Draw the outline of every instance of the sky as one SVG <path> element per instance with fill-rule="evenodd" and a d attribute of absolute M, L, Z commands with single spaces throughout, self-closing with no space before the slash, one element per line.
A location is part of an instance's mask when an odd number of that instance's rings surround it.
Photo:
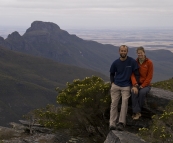
<path fill-rule="evenodd" d="M 62 29 L 101 29 L 134 28 L 141 28 L 145 27 L 158 28 L 169 28 L 173 29 L 173 0 L 0 0 L 0 27 L 20 27 L 29 28 L 32 22 L 37 20 L 41 21 L 50 22 L 56 23 Z"/>

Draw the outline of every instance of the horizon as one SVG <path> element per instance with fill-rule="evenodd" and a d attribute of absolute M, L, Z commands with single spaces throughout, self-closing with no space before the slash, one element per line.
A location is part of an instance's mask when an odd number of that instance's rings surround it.
<path fill-rule="evenodd" d="M 131 30 L 138 31 L 143 31 L 152 30 L 156 31 L 169 30 L 173 30 L 173 27 L 146 27 L 147 26 L 143 27 L 128 27 L 124 28 L 122 27 L 118 27 L 110 28 L 112 27 L 106 28 L 101 28 L 97 27 L 97 28 L 92 27 L 94 28 L 84 27 L 66 27 L 62 28 L 59 24 L 51 21 L 41 21 L 44 22 L 51 22 L 57 24 L 60 28 L 60 29 L 68 31 L 66 32 L 73 31 L 85 31 L 85 30 L 89 31 L 87 30 L 91 31 L 89 30 L 96 31 L 106 31 L 104 32 L 111 31 L 133 31 Z M 31 22 L 29 26 L 27 27 L 23 25 L 24 26 L 14 26 L 16 25 L 11 26 L 3 25 L 5 26 L 0 25 L 0 31 L 8 31 L 5 33 L 10 34 L 11 34 L 11 33 L 16 31 L 21 35 L 25 33 L 27 29 L 31 27 L 31 24 L 35 21 Z M 1 35 L 3 33 L 0 33 L 0 37 Z M 10 33 L 7 33 L 8 32 Z"/>
<path fill-rule="evenodd" d="M 119 29 L 121 28 L 113 29 L 98 29 L 100 28 L 95 29 L 91 29 L 87 28 L 81 29 L 80 28 L 76 29 L 74 28 L 64 29 L 60 27 L 61 29 L 66 31 L 70 34 L 72 35 L 72 34 L 77 36 L 85 40 L 90 40 L 98 42 L 102 44 L 110 44 L 116 46 L 122 45 L 124 44 L 129 46 L 129 48 L 134 48 L 139 46 L 143 46 L 147 50 L 152 50 L 165 49 L 171 51 L 173 54 L 173 44 L 172 40 L 173 28 L 169 29 L 168 27 L 164 28 L 153 28 L 149 27 L 137 28 L 133 28 Z M 12 26 L 14 27 L 5 26 L 4 28 L 0 27 L 0 36 L 6 39 L 8 35 L 15 31 L 16 31 L 22 36 L 26 31 L 26 30 L 31 27 L 24 27 L 16 26 L 18 27 Z"/>

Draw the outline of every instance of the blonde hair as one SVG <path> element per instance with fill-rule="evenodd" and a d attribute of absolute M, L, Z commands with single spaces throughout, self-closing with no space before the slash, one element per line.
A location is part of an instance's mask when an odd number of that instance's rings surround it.
<path fill-rule="evenodd" d="M 136 52 L 139 52 L 137 51 L 142 50 L 145 54 L 145 51 L 143 47 L 141 46 L 137 48 Z"/>

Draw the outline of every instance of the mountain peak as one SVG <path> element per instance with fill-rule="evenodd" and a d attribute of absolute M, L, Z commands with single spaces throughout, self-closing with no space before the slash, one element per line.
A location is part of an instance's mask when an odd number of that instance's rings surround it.
<path fill-rule="evenodd" d="M 7 39 L 17 39 L 21 38 L 21 35 L 16 31 L 14 32 L 12 32 L 12 33 L 8 35 Z"/>
<path fill-rule="evenodd" d="M 26 34 L 27 32 L 38 31 L 38 30 L 41 31 L 39 30 L 48 31 L 53 31 L 60 30 L 60 28 L 57 24 L 50 22 L 35 21 L 31 24 L 31 26 L 28 30 L 27 28 Z"/>
<path fill-rule="evenodd" d="M 4 38 L 0 36 L 0 41 L 4 41 Z"/>

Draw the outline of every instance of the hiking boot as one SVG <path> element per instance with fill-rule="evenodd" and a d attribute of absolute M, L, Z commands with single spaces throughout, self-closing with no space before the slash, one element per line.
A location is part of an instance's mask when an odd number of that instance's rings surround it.
<path fill-rule="evenodd" d="M 124 130 L 125 126 L 124 124 L 120 122 L 120 123 L 117 124 L 117 130 L 122 131 Z"/>
<path fill-rule="evenodd" d="M 110 125 L 109 130 L 116 130 L 116 127 L 115 126 L 111 126 Z"/>
<path fill-rule="evenodd" d="M 141 113 L 136 113 L 136 114 L 133 118 L 133 120 L 137 120 L 141 117 Z"/>

